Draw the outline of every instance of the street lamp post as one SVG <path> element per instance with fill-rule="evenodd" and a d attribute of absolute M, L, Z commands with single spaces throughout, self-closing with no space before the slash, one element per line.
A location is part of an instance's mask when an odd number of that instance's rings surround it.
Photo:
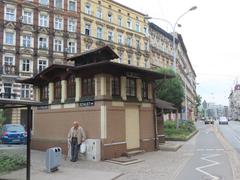
<path fill-rule="evenodd" d="M 168 23 L 172 29 L 173 37 L 173 69 L 176 74 L 176 42 L 175 44 L 176 39 L 175 35 L 176 31 L 176 26 L 177 26 L 180 19 L 189 12 L 197 9 L 197 6 L 194 6 L 192 7 L 187 11 L 180 15 L 177 19 L 174 24 L 173 24 L 169 21 L 165 19 L 161 18 L 157 18 L 149 17 L 148 16 L 144 18 L 147 19 L 154 19 L 164 21 Z"/>

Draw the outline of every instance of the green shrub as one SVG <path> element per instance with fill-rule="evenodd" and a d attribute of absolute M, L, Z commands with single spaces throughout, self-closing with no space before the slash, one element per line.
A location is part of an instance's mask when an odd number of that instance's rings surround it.
<path fill-rule="evenodd" d="M 196 130 L 196 129 L 195 125 L 193 121 L 179 121 L 179 127 L 180 128 L 176 129 L 176 121 L 165 121 L 164 124 L 164 133 L 167 138 L 171 138 L 184 139 L 189 135 Z"/>
<path fill-rule="evenodd" d="M 23 157 L 18 155 L 12 155 L 5 153 L 0 153 L 0 174 L 11 171 L 20 169 L 26 167 L 26 158 Z"/>

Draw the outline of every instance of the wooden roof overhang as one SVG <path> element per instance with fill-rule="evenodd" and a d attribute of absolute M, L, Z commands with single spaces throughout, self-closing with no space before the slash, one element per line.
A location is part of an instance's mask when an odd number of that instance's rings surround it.
<path fill-rule="evenodd" d="M 101 73 L 110 74 L 116 76 L 128 76 L 132 77 L 139 78 L 151 81 L 151 80 L 164 79 L 172 78 L 175 76 L 160 73 L 149 69 L 143 68 L 138 67 L 130 65 L 107 61 L 102 61 L 104 62 L 95 63 L 79 66 L 75 68 L 72 70 L 76 76 L 88 76 Z"/>
<path fill-rule="evenodd" d="M 44 85 L 50 83 L 48 82 L 53 82 L 57 80 L 66 79 L 66 77 L 72 74 L 72 72 L 71 72 L 74 67 L 75 66 L 64 65 L 58 64 L 54 64 L 45 69 L 41 72 L 35 76 L 31 78 L 21 80 L 20 78 L 17 82 L 22 83 L 37 85 Z"/>
<path fill-rule="evenodd" d="M 167 110 L 177 110 L 177 108 L 173 105 L 175 104 L 159 99 L 157 99 L 155 100 L 156 106 L 158 109 Z"/>
<path fill-rule="evenodd" d="M 136 78 L 140 78 L 145 80 L 152 81 L 160 79 L 166 79 L 175 77 L 173 75 L 169 75 L 157 72 L 149 69 L 137 67 L 135 66 L 123 64 L 107 61 L 103 61 L 101 62 L 88 64 L 75 67 L 63 65 L 53 65 L 46 69 L 42 72 L 35 76 L 35 77 L 23 80 L 19 80 L 18 82 L 22 83 L 26 83 L 36 85 L 38 86 L 45 83 L 50 82 L 57 78 L 58 78 L 59 80 L 60 76 L 65 77 L 68 75 L 73 74 L 77 77 L 88 77 L 103 73 L 106 74 L 110 74 L 116 76 L 126 76 Z"/>
<path fill-rule="evenodd" d="M 119 58 L 117 54 L 108 46 L 104 46 L 99 48 L 87 51 L 75 56 L 68 58 L 68 61 L 75 61 L 75 66 L 83 65 L 91 63 L 94 63 L 102 61 L 106 61 L 106 60 L 110 61 L 110 60 Z"/>

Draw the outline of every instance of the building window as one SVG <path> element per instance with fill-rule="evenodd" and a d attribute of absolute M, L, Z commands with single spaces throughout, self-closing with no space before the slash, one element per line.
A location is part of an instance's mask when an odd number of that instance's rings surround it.
<path fill-rule="evenodd" d="M 126 91 L 126 95 L 130 97 L 136 97 L 136 80 L 132 78 L 127 78 Z"/>
<path fill-rule="evenodd" d="M 96 17 L 102 19 L 102 12 L 101 8 L 97 8 L 96 15 Z"/>
<path fill-rule="evenodd" d="M 146 81 L 142 81 L 142 97 L 143 99 L 147 99 L 148 97 L 148 83 Z"/>
<path fill-rule="evenodd" d="M 132 29 L 132 20 L 129 18 L 128 17 L 127 24 L 127 28 Z"/>
<path fill-rule="evenodd" d="M 149 59 L 145 58 L 144 63 L 144 67 L 147 68 L 148 66 L 148 60 Z"/>
<path fill-rule="evenodd" d="M 91 5 L 90 4 L 86 4 L 85 7 L 85 13 L 91 15 Z"/>
<path fill-rule="evenodd" d="M 31 35 L 23 35 L 22 38 L 22 46 L 25 48 L 30 48 L 31 46 L 31 39 L 32 39 Z"/>
<path fill-rule="evenodd" d="M 137 56 L 137 66 L 140 66 L 140 56 Z"/>
<path fill-rule="evenodd" d="M 119 51 L 118 55 L 119 57 L 118 62 L 121 63 L 123 62 L 123 52 L 121 51 Z"/>
<path fill-rule="evenodd" d="M 71 11 L 76 11 L 76 1 L 74 0 L 69 0 L 68 3 L 68 10 Z"/>
<path fill-rule="evenodd" d="M 4 56 L 3 65 L 3 74 L 6 74 L 15 75 L 16 70 L 15 63 L 15 59 L 14 55 L 6 55 Z"/>
<path fill-rule="evenodd" d="M 63 18 L 59 16 L 55 17 L 55 29 L 60 30 L 64 29 L 63 28 Z"/>
<path fill-rule="evenodd" d="M 144 27 L 144 34 L 147 35 L 148 33 L 148 28 L 146 27 Z"/>
<path fill-rule="evenodd" d="M 128 54 L 128 64 L 132 64 L 132 55 L 130 54 Z"/>
<path fill-rule="evenodd" d="M 40 13 L 39 20 L 39 26 L 44 27 L 48 27 L 48 16 L 49 18 L 48 14 L 44 13 Z"/>
<path fill-rule="evenodd" d="M 95 96 L 95 83 L 94 78 L 83 78 L 82 83 L 82 92 L 83 96 Z"/>
<path fill-rule="evenodd" d="M 21 93 L 21 98 L 29 99 L 30 97 L 30 85 L 25 84 L 27 85 L 23 84 L 22 84 Z"/>
<path fill-rule="evenodd" d="M 119 33 L 118 36 L 118 44 L 121 45 L 123 44 L 123 37 L 122 33 Z"/>
<path fill-rule="evenodd" d="M 39 44 L 39 49 L 47 49 L 48 48 L 48 44 L 47 39 L 46 37 L 39 37 L 39 42 L 38 40 Z"/>
<path fill-rule="evenodd" d="M 57 100 L 61 99 L 61 81 L 58 81 L 54 83 L 54 99 Z"/>
<path fill-rule="evenodd" d="M 39 59 L 38 62 L 38 73 L 42 71 L 48 67 L 48 61 L 46 60 Z"/>
<path fill-rule="evenodd" d="M 148 42 L 145 42 L 144 45 L 144 50 L 147 51 L 149 50 L 148 46 Z"/>
<path fill-rule="evenodd" d="M 10 55 L 12 56 L 9 55 L 5 55 L 4 58 L 4 63 L 3 61 L 4 65 L 15 65 L 15 60 L 14 56 Z"/>
<path fill-rule="evenodd" d="M 113 32 L 112 31 L 108 31 L 108 41 L 113 42 Z"/>
<path fill-rule="evenodd" d="M 44 85 L 46 86 L 41 86 L 40 89 L 40 100 L 43 101 L 47 101 L 48 99 L 48 85 Z"/>
<path fill-rule="evenodd" d="M 112 96 L 120 96 L 120 81 L 119 77 L 113 77 L 112 80 Z"/>
<path fill-rule="evenodd" d="M 102 27 L 97 27 L 97 38 L 99 39 L 103 39 L 103 31 Z"/>
<path fill-rule="evenodd" d="M 74 75 L 73 75 L 69 77 L 67 81 L 67 97 L 70 98 L 75 98 L 75 79 Z"/>
<path fill-rule="evenodd" d="M 24 72 L 30 72 L 30 63 L 31 63 L 29 59 L 23 59 L 22 62 L 22 69 L 20 69 Z"/>
<path fill-rule="evenodd" d="M 139 32 L 140 32 L 140 26 L 139 22 L 136 22 L 136 31 Z"/>
<path fill-rule="evenodd" d="M 128 36 L 126 40 L 126 45 L 129 47 L 133 46 L 132 45 L 132 38 Z"/>
<path fill-rule="evenodd" d="M 16 12 L 15 7 L 6 7 L 5 10 L 5 20 L 10 21 L 15 21 L 16 19 Z"/>
<path fill-rule="evenodd" d="M 118 26 L 120 26 L 121 28 L 122 24 L 122 17 L 120 16 L 118 16 Z"/>
<path fill-rule="evenodd" d="M 108 15 L 108 21 L 111 22 L 113 21 L 113 16 L 111 12 L 109 12 Z"/>
<path fill-rule="evenodd" d="M 54 0 L 55 8 L 58 9 L 62 9 L 63 5 L 63 1 L 61 0 Z"/>
<path fill-rule="evenodd" d="M 30 10 L 24 10 L 23 13 L 23 23 L 30 24 L 32 24 L 33 14 L 34 13 Z"/>
<path fill-rule="evenodd" d="M 48 0 L 39 0 L 39 3 L 42 5 L 48 5 L 49 1 L 48 3 Z"/>
<path fill-rule="evenodd" d="M 86 23 L 85 26 L 85 35 L 90 36 L 91 32 L 91 25 L 88 23 Z"/>
<path fill-rule="evenodd" d="M 68 25 L 68 31 L 71 32 L 76 32 L 76 19 L 72 18 L 69 18 Z"/>
<path fill-rule="evenodd" d="M 142 49 L 141 48 L 140 40 L 138 38 L 136 41 L 136 49 L 138 50 Z"/>
<path fill-rule="evenodd" d="M 68 53 L 76 53 L 76 42 L 74 41 L 69 41 L 68 44 Z"/>
<path fill-rule="evenodd" d="M 15 35 L 15 33 L 13 32 L 5 32 L 5 44 L 10 45 L 14 45 L 15 43 L 15 39 L 14 41 Z"/>
<path fill-rule="evenodd" d="M 55 39 L 54 42 L 54 51 L 59 52 L 63 52 L 63 40 L 61 39 Z"/>
<path fill-rule="evenodd" d="M 91 49 L 91 43 L 87 43 L 85 46 L 85 50 L 87 51 Z"/>

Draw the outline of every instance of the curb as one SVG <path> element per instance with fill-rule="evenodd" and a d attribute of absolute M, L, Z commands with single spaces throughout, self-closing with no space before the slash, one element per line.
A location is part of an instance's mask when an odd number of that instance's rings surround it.
<path fill-rule="evenodd" d="M 196 130 L 193 132 L 185 138 L 173 138 L 165 137 L 165 140 L 168 141 L 188 141 L 190 139 L 200 131 Z"/>
<path fill-rule="evenodd" d="M 182 144 L 178 144 L 173 146 L 159 145 L 159 150 L 164 151 L 171 151 L 175 152 L 182 147 Z"/>

